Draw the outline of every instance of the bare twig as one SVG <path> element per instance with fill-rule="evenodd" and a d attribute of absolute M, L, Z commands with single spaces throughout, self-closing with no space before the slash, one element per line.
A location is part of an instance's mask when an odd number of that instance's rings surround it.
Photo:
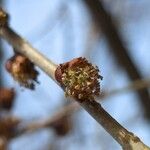
<path fill-rule="evenodd" d="M 102 108 L 100 104 L 93 100 L 84 100 L 80 105 L 96 120 L 100 123 L 113 138 L 125 149 L 132 150 L 138 149 L 141 150 L 145 149 L 146 150 L 150 150 L 144 143 L 140 141 L 140 139 L 129 132 L 123 127 L 114 119 Z M 18 52 L 25 56 L 29 59 L 35 64 L 39 67 L 46 73 L 55 81 L 55 76 L 54 76 L 57 65 L 56 65 L 51 61 L 46 58 L 40 53 L 35 49 L 27 42 L 17 34 L 9 27 L 7 25 L 8 20 L 5 18 L 6 14 L 3 10 L 0 10 L 0 36 L 9 42 L 17 51 Z"/>

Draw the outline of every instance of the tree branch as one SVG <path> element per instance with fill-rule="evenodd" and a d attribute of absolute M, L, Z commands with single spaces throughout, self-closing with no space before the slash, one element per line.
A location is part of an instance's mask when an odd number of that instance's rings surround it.
<path fill-rule="evenodd" d="M 129 132 L 123 127 L 114 119 L 102 108 L 100 104 L 93 100 L 85 100 L 81 103 L 79 103 L 96 121 L 100 123 L 111 136 L 124 148 L 122 149 L 131 150 L 137 150 L 137 145 L 139 150 L 150 150 L 144 143 L 140 141 L 141 140 Z M 35 49 L 27 42 L 21 37 L 17 34 L 9 27 L 7 25 L 8 20 L 5 19 L 6 13 L 2 10 L 0 10 L 0 36 L 10 43 L 17 51 L 18 52 L 25 56 L 35 64 L 39 67 L 46 73 L 47 73 L 55 82 L 56 80 L 54 75 L 57 67 L 53 62 L 49 60 L 45 57 L 39 52 Z"/>

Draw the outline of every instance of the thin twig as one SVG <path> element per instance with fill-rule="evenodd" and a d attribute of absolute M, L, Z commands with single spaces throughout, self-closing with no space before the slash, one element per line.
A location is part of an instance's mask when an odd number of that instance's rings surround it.
<path fill-rule="evenodd" d="M 145 149 L 146 150 L 150 150 L 144 143 L 140 141 L 140 139 L 129 132 L 123 127 L 114 119 L 102 108 L 100 104 L 93 100 L 86 100 L 80 104 L 96 121 L 101 124 L 110 135 L 124 148 L 122 149 L 131 150 L 137 150 L 137 149 L 141 150 Z M 10 43 L 17 51 L 18 52 L 25 56 L 29 59 L 35 64 L 39 67 L 46 73 L 55 81 L 55 76 L 54 76 L 57 65 L 56 66 L 53 62 L 46 58 L 21 37 L 17 34 L 9 27 L 6 25 L 2 25 L 6 22 L 2 22 L 2 24 L 0 24 L 0 36 Z M 0 17 L 5 17 L 5 13 L 2 9 L 1 12 L 2 13 Z M 3 14 L 4 12 L 4 16 Z M 1 22 L 1 18 L 0 19 Z"/>

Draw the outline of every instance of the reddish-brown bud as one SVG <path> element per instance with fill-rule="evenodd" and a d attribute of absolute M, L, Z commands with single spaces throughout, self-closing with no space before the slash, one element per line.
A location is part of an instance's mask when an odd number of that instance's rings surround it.
<path fill-rule="evenodd" d="M 51 126 L 53 128 L 57 135 L 62 136 L 64 136 L 68 134 L 72 128 L 72 124 L 71 120 L 69 116 L 64 116 L 64 117 L 54 122 Z"/>
<path fill-rule="evenodd" d="M 14 89 L 0 88 L 0 108 L 7 109 L 11 109 L 12 106 L 14 101 L 15 94 Z"/>
<path fill-rule="evenodd" d="M 0 150 L 8 150 L 7 145 L 7 139 L 4 137 L 0 137 Z"/>
<path fill-rule="evenodd" d="M 56 80 L 58 81 L 65 91 L 66 96 L 70 96 L 76 98 L 76 100 L 80 101 L 81 102 L 85 100 L 93 100 L 96 95 L 97 97 L 100 93 L 100 86 L 99 79 L 102 79 L 102 76 L 99 75 L 99 71 L 97 67 L 95 67 L 84 58 L 80 57 L 74 59 L 69 62 L 61 64 L 60 64 L 56 70 L 55 75 Z"/>
<path fill-rule="evenodd" d="M 39 73 L 38 72 L 35 68 L 33 63 L 27 58 L 26 57 L 19 54 L 16 54 L 8 60 L 5 65 L 7 71 L 12 75 L 14 79 L 20 83 L 20 85 L 30 89 L 34 89 L 35 85 L 35 82 L 37 82 L 37 77 Z"/>
<path fill-rule="evenodd" d="M 8 20 L 9 18 L 7 13 L 1 8 L 0 9 L 0 26 L 3 27 L 1 26 L 6 26 L 8 24 Z"/>
<path fill-rule="evenodd" d="M 0 117 L 0 136 L 3 136 L 7 138 L 8 139 L 12 137 L 13 137 L 15 130 L 16 126 L 18 125 L 20 121 L 18 119 L 9 117 L 5 118 L 7 117 Z"/>

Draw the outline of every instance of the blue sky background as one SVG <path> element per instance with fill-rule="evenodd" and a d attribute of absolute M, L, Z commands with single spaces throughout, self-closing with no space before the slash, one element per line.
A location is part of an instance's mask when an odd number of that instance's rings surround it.
<path fill-rule="evenodd" d="M 84 4 L 81 0 L 74 0 L 70 1 L 64 0 L 44 0 L 42 1 L 38 0 L 34 1 L 24 0 L 6 0 L 4 3 L 4 7 L 11 16 L 10 25 L 16 31 L 31 43 L 35 47 L 53 61 L 58 64 L 80 56 L 86 56 L 92 63 L 97 65 L 100 69 L 101 73 L 104 78 L 101 84 L 102 89 L 108 91 L 112 89 L 119 88 L 129 84 L 130 82 L 126 74 L 119 65 L 116 65 L 105 39 L 101 33 L 100 39 L 96 39 L 98 35 L 96 29 L 92 28 L 92 21 Z M 62 138 L 58 138 L 52 130 L 44 129 L 35 133 L 23 135 L 23 136 L 11 141 L 9 148 L 11 150 L 48 150 L 52 149 L 67 150 L 93 150 L 105 150 L 120 149 L 120 147 L 98 123 L 83 110 L 81 110 L 73 115 L 74 128 L 70 134 Z M 129 49 L 132 57 L 137 66 L 139 67 L 144 77 L 150 77 L 150 48 L 150 8 L 149 10 L 150 0 L 132 1 L 128 2 L 118 1 L 111 2 L 108 0 L 104 2 L 108 9 L 119 23 L 119 28 Z M 13 87 L 17 90 L 17 98 L 12 113 L 17 116 L 27 121 L 43 118 L 53 115 L 58 109 L 62 107 L 65 101 L 64 95 L 61 89 L 46 75 L 39 69 L 40 74 L 39 79 L 40 83 L 34 92 L 23 88 L 18 85 L 3 68 L 3 74 L 4 86 Z M 102 102 L 103 107 L 119 122 L 128 129 L 138 135 L 145 144 L 150 145 L 150 124 L 147 123 L 143 117 L 143 113 L 137 97 L 133 91 L 126 93 L 111 97 Z M 3 63 L 4 64 L 6 59 L 12 56 L 12 49 L 4 40 L 3 45 L 5 49 Z"/>

